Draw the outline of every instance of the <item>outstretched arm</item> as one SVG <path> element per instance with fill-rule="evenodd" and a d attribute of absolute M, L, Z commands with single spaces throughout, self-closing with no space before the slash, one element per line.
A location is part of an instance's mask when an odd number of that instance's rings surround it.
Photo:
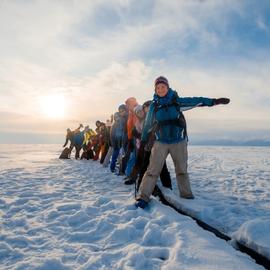
<path fill-rule="evenodd" d="M 180 102 L 180 107 L 184 107 L 183 108 L 187 107 L 208 106 L 212 106 L 222 104 L 228 104 L 230 101 L 230 99 L 226 98 L 221 98 L 215 99 L 211 98 L 199 97 L 185 97 L 183 98 L 179 97 L 178 100 L 179 104 Z"/>
<path fill-rule="evenodd" d="M 178 100 L 179 104 L 180 102 L 180 107 L 188 107 L 205 106 L 213 106 L 214 104 L 214 99 L 202 97 L 179 97 Z"/>

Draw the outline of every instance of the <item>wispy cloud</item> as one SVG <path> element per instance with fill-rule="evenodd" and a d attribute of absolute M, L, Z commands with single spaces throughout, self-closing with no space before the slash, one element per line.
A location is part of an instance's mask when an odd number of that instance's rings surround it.
<path fill-rule="evenodd" d="M 230 106 L 189 112 L 188 117 L 195 123 L 199 119 L 210 121 L 217 118 L 227 120 L 237 120 L 241 128 L 248 128 L 248 119 L 257 119 L 253 123 L 258 126 L 261 118 L 264 123 L 270 120 L 270 111 L 268 105 L 270 100 L 268 71 L 270 67 L 269 47 L 270 43 L 269 22 L 268 18 L 270 6 L 268 1 L 262 0 L 259 4 L 252 1 L 195 1 L 164 1 L 160 0 L 142 1 L 127 0 L 107 1 L 75 1 L 36 1 L 32 0 L 20 1 L 13 0 L 7 1 L 2 0 L 0 4 L 0 63 L 0 111 L 5 112 L 0 119 L 0 130 L 58 132 L 65 127 L 76 125 L 80 121 L 93 123 L 96 118 L 105 119 L 116 110 L 117 106 L 130 96 L 136 96 L 141 103 L 152 96 L 152 86 L 154 78 L 161 74 L 168 76 L 172 86 L 185 96 L 199 95 L 212 97 L 231 96 L 232 102 Z M 41 97 L 58 92 L 67 98 L 69 104 L 66 119 L 55 126 L 55 121 L 45 119 L 41 114 L 38 101 Z M 13 114 L 20 115 L 24 114 L 24 118 L 12 119 Z M 236 129 L 237 125 L 226 125 L 225 129 Z"/>

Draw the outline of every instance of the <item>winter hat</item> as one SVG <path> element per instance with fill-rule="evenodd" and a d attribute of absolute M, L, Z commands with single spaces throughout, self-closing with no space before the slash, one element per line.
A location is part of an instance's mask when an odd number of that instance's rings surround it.
<path fill-rule="evenodd" d="M 167 79 L 168 78 L 166 78 L 163 76 L 159 76 L 155 81 L 155 87 L 160 83 L 162 83 L 166 85 L 167 85 L 168 89 L 169 87 L 169 83 Z"/>
<path fill-rule="evenodd" d="M 143 106 L 143 109 L 150 106 L 152 102 L 152 100 L 147 100 L 149 101 L 144 102 L 142 106 Z"/>
<path fill-rule="evenodd" d="M 138 104 L 138 103 L 135 97 L 131 97 L 127 99 L 125 103 L 129 110 L 133 110 Z"/>
<path fill-rule="evenodd" d="M 125 104 L 121 104 L 118 108 L 118 111 L 127 111 L 127 108 Z"/>
<path fill-rule="evenodd" d="M 135 114 L 137 114 L 142 111 L 143 111 L 143 106 L 141 105 L 137 105 L 134 109 Z"/>
<path fill-rule="evenodd" d="M 90 130 L 89 125 L 88 125 L 87 126 L 86 125 L 84 129 L 86 132 Z"/>

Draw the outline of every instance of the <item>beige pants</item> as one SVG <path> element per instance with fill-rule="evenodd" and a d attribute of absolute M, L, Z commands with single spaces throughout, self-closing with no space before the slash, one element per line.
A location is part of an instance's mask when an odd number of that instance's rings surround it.
<path fill-rule="evenodd" d="M 184 198 L 192 197 L 193 196 L 190 185 L 189 178 L 187 171 L 187 161 L 188 157 L 187 150 L 187 141 L 182 141 L 175 144 L 167 144 L 156 141 L 151 151 L 150 163 L 144 176 L 141 183 L 139 191 L 139 198 L 140 198 L 148 202 L 153 191 L 156 183 L 168 154 L 170 154 L 173 160 L 175 168 L 177 182 L 180 196 Z"/>

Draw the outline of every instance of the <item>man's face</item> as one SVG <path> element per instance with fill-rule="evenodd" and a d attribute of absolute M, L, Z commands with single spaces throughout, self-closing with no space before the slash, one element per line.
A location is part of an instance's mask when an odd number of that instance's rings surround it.
<path fill-rule="evenodd" d="M 166 96 L 167 92 L 168 94 L 168 89 L 167 85 L 163 83 L 158 83 L 160 84 L 157 84 L 155 89 L 156 93 L 159 97 L 163 97 Z"/>

